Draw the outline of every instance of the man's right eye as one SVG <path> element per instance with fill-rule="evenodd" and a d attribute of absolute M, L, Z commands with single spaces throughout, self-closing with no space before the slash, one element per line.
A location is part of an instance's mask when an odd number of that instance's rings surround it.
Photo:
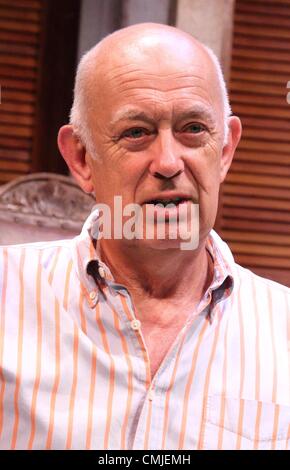
<path fill-rule="evenodd" d="M 125 131 L 121 134 L 121 138 L 124 138 L 136 140 L 141 138 L 145 136 L 150 134 L 151 133 L 147 130 L 143 128 L 139 127 L 134 127 L 136 128 L 132 128 Z"/>

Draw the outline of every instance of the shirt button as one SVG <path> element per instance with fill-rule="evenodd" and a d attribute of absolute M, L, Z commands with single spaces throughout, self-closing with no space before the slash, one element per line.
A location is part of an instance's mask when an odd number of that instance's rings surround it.
<path fill-rule="evenodd" d="M 148 392 L 148 399 L 149 401 L 153 401 L 154 395 L 154 390 L 150 388 Z"/>
<path fill-rule="evenodd" d="M 136 331 L 140 329 L 141 323 L 139 320 L 135 319 L 131 321 L 131 328 Z"/>
<path fill-rule="evenodd" d="M 103 278 L 105 277 L 105 272 L 103 268 L 101 267 L 98 268 L 99 275 Z"/>
<path fill-rule="evenodd" d="M 91 291 L 89 295 L 90 299 L 93 300 L 95 299 L 97 294 L 96 293 L 95 291 Z"/>

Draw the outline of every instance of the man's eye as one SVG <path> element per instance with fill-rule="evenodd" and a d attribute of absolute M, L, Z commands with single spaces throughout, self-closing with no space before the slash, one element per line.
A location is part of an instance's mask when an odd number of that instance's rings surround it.
<path fill-rule="evenodd" d="M 135 127 L 137 128 L 133 128 L 129 129 L 122 133 L 121 137 L 126 138 L 135 139 L 139 139 L 150 133 L 145 129 L 143 128 Z"/>
<path fill-rule="evenodd" d="M 197 123 L 193 123 L 189 125 L 188 124 L 185 128 L 184 126 L 183 132 L 191 133 L 194 134 L 198 134 L 204 131 L 205 129 L 205 127 L 201 124 Z"/>

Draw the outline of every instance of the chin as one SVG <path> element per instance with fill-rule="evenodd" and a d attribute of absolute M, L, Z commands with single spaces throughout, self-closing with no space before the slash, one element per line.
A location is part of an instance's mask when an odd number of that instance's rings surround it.
<path fill-rule="evenodd" d="M 134 246 L 137 248 L 148 248 L 156 250 L 173 250 L 188 251 L 192 251 L 198 248 L 198 243 L 193 243 L 191 239 L 186 240 L 180 239 L 182 238 L 176 239 L 172 239 L 167 238 L 163 239 L 134 239 Z"/>

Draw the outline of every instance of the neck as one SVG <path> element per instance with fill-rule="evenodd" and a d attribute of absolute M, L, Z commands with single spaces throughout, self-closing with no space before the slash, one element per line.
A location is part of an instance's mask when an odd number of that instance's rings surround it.
<path fill-rule="evenodd" d="M 126 245 L 120 240 L 105 240 L 99 240 L 101 257 L 109 267 L 115 280 L 126 287 L 134 298 L 147 298 L 172 301 L 179 299 L 188 299 L 194 297 L 196 301 L 200 300 L 211 281 L 213 273 L 211 259 L 205 247 L 205 242 L 202 243 L 197 250 L 191 251 L 181 251 L 180 249 L 158 250 L 148 247 L 138 247 L 131 245 Z"/>

